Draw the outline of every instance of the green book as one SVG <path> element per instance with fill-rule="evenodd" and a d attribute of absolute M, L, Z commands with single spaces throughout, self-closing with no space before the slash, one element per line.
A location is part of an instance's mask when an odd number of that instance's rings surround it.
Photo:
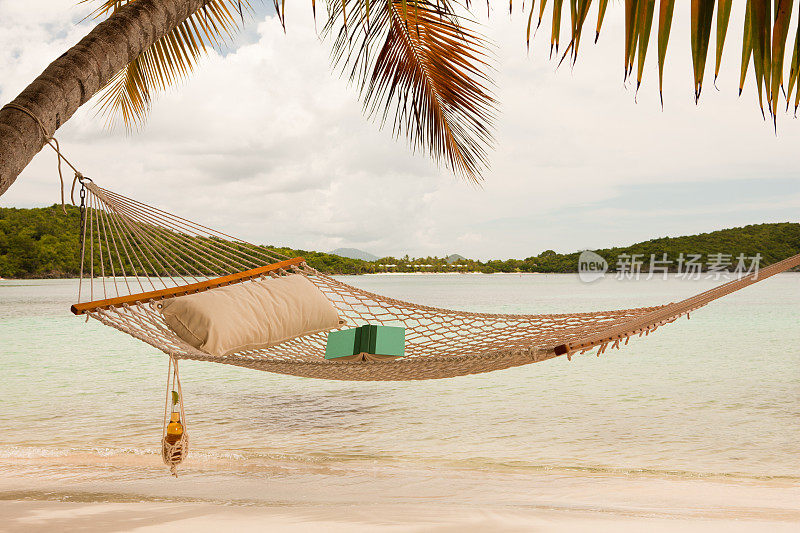
<path fill-rule="evenodd" d="M 405 354 L 405 328 L 401 327 L 385 326 L 371 326 L 376 328 L 374 337 L 371 337 L 370 346 L 370 353 L 381 356 L 390 357 L 403 357 Z"/>
<path fill-rule="evenodd" d="M 370 354 L 374 353 L 375 340 L 378 326 L 367 324 L 359 328 L 358 345 L 355 351 L 358 353 L 366 353 Z"/>
<path fill-rule="evenodd" d="M 325 359 L 330 359 L 355 355 L 355 347 L 360 336 L 358 335 L 360 328 L 347 329 L 328 332 L 325 354 Z"/>
<path fill-rule="evenodd" d="M 371 361 L 391 359 L 404 356 L 405 340 L 405 329 L 401 327 L 381 326 L 368 324 L 360 327 L 329 332 L 326 346 L 325 359 L 351 360 L 358 361 Z"/>

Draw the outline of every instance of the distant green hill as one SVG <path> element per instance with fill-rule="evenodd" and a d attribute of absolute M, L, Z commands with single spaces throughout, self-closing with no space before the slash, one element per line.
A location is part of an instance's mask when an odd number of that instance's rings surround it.
<path fill-rule="evenodd" d="M 69 205 L 66 216 L 61 210 L 61 206 L 54 206 L 47 208 L 24 209 L 10 208 L 0 208 L 0 277 L 70 277 L 77 276 L 80 268 L 79 250 L 79 232 L 80 216 L 78 208 Z"/>
<path fill-rule="evenodd" d="M 691 254 L 700 255 L 700 261 L 707 263 L 714 254 L 730 255 L 734 263 L 739 254 L 749 257 L 761 254 L 760 266 L 765 266 L 793 255 L 800 253 L 800 223 L 766 223 L 722 230 L 690 236 L 656 238 L 629 246 L 593 250 L 605 258 L 612 270 L 622 254 L 630 256 L 637 254 L 648 266 L 652 254 L 658 261 L 665 253 L 668 260 L 673 261 L 673 272 L 681 253 L 686 259 Z M 545 251 L 537 256 L 524 259 L 523 264 L 539 272 L 576 272 L 579 252 L 568 254 L 557 254 L 551 251 Z"/>
<path fill-rule="evenodd" d="M 77 277 L 80 272 L 79 240 L 80 212 L 76 206 L 67 206 L 67 215 L 64 214 L 59 203 L 50 207 L 29 209 L 15 208 L 0 208 L 0 277 L 11 278 L 50 278 Z M 324 253 L 298 250 L 282 247 L 265 246 L 289 257 L 302 256 L 314 268 L 329 274 L 360 274 L 374 271 L 374 266 L 367 262 Z"/>
<path fill-rule="evenodd" d="M 58 277 L 73 277 L 78 275 L 80 266 L 79 249 L 79 210 L 73 206 L 67 207 L 67 216 L 62 212 L 59 204 L 44 208 L 25 209 L 13 208 L 0 208 L 0 277 L 13 278 Z M 734 263 L 736 255 L 743 254 L 750 257 L 760 253 L 762 267 L 800 252 L 800 223 L 773 223 L 746 226 L 690 236 L 658 238 L 629 246 L 594 250 L 605 259 L 613 271 L 620 255 L 636 255 L 644 263 L 642 270 L 646 271 L 652 253 L 659 260 L 664 253 L 673 263 L 673 272 L 680 255 L 699 254 L 701 263 L 710 262 L 712 254 L 730 254 Z M 329 274 L 361 274 L 389 270 L 397 272 L 576 272 L 579 252 L 560 254 L 550 250 L 525 259 L 493 260 L 484 262 L 457 257 L 396 258 L 386 257 L 371 262 L 337 255 L 271 246 L 266 247 L 288 256 L 303 256 L 312 267 Z"/>

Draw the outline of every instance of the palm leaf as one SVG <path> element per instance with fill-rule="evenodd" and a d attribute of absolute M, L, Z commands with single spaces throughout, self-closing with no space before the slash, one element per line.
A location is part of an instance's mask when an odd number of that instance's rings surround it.
<path fill-rule="evenodd" d="M 798 24 L 795 36 L 792 59 L 790 69 L 788 85 L 786 96 L 787 104 L 787 111 L 790 104 L 792 93 L 793 95 L 793 90 L 798 80 L 798 71 L 799 67 L 798 63 L 800 56 L 800 24 Z M 795 114 L 800 100 L 800 83 L 797 86 L 797 94 L 795 98 Z M 798 15 L 800 18 L 800 9 Z"/>
<path fill-rule="evenodd" d="M 741 5 L 745 10 L 739 90 L 741 96 L 751 63 L 760 107 L 764 115 L 764 100 L 774 120 L 779 97 L 787 80 L 786 103 L 787 109 L 793 100 L 795 109 L 800 108 L 800 15 L 793 21 L 794 0 L 748 0 Z M 714 24 L 714 9 L 716 3 L 716 42 L 714 76 L 715 82 L 719 75 L 733 6 L 733 0 L 693 0 L 679 3 L 690 9 L 691 22 L 690 35 L 695 99 L 700 99 L 710 44 L 711 29 Z M 624 80 L 628 79 L 637 64 L 637 90 L 641 83 L 650 39 L 655 7 L 655 0 L 624 0 L 622 7 L 624 19 Z M 658 60 L 659 94 L 663 107 L 663 88 L 665 67 L 675 5 L 675 0 L 659 0 L 658 15 Z M 590 2 L 571 0 L 572 39 L 560 60 L 559 65 L 569 54 L 576 63 L 582 27 Z M 554 49 L 558 41 L 561 3 L 541 1 L 538 10 L 540 23 L 545 14 L 545 6 L 552 5 L 553 25 L 551 32 L 551 44 Z M 597 26 L 595 40 L 597 42 L 609 2 L 600 0 L 597 4 Z M 795 32 L 791 63 L 787 65 L 785 59 L 788 35 Z M 530 49 L 531 39 L 529 22 L 526 41 Z M 529 20 L 533 18 L 533 6 L 530 7 Z"/>
<path fill-rule="evenodd" d="M 571 22 L 571 39 L 569 44 L 563 54 L 559 66 L 569 54 L 572 56 L 573 60 L 577 59 L 577 53 L 579 48 L 582 31 L 592 0 L 571 0 L 570 6 Z"/>
<path fill-rule="evenodd" d="M 675 0 L 660 0 L 659 13 L 658 46 L 659 93 L 662 109 L 663 107 L 663 75 L 666 55 L 673 17 Z"/>
<path fill-rule="evenodd" d="M 346 0 L 350 31 L 343 26 L 343 7 L 335 3 L 329 4 L 329 19 L 323 33 L 335 35 L 333 52 L 336 63 L 349 72 L 350 80 L 359 87 L 366 113 L 385 122 L 390 111 L 394 111 L 394 135 L 407 135 L 413 148 L 430 154 L 458 174 L 472 181 L 479 181 L 482 169 L 487 165 L 487 150 L 493 142 L 491 132 L 495 111 L 495 101 L 491 93 L 492 82 L 485 72 L 489 67 L 488 51 L 481 37 L 468 27 L 469 21 L 457 15 L 454 6 L 445 0 L 372 0 L 369 25 L 365 24 L 359 6 L 366 0 Z"/>
<path fill-rule="evenodd" d="M 578 0 L 570 0 L 570 23 L 571 37 L 570 46 L 574 43 L 575 33 L 577 27 L 578 21 Z"/>
<path fill-rule="evenodd" d="M 739 95 L 741 96 L 746 78 L 753 49 L 753 27 L 752 18 L 753 4 L 748 1 L 746 9 L 743 34 L 742 55 L 739 88 Z"/>
<path fill-rule="evenodd" d="M 716 53 L 715 62 L 715 70 L 714 79 L 715 83 L 719 73 L 723 50 L 730 18 L 732 4 L 732 0 L 719 0 L 717 15 Z"/>
<path fill-rule="evenodd" d="M 655 0 L 642 0 L 640 3 L 639 28 L 639 35 L 637 81 L 637 92 L 641 84 L 645 59 L 650 38 L 655 2 Z"/>
<path fill-rule="evenodd" d="M 492 142 L 490 131 L 497 104 L 491 94 L 487 46 L 465 17 L 472 4 L 467 0 L 328 0 L 325 32 L 335 35 L 334 60 L 350 71 L 350 77 L 359 87 L 367 113 L 381 116 L 382 124 L 394 110 L 394 132 L 408 136 L 413 147 L 432 153 L 433 157 L 469 179 L 478 180 Z M 128 128 L 141 123 L 155 95 L 189 75 L 208 47 L 220 45 L 244 20 L 243 9 L 251 9 L 248 0 L 208 0 L 205 6 L 135 59 L 109 83 L 100 99 L 100 110 L 112 122 L 120 117 Z M 739 91 L 741 95 L 751 62 L 762 115 L 764 99 L 774 121 L 778 98 L 784 82 L 786 42 L 791 29 L 793 0 L 746 0 Z M 655 0 L 624 0 L 624 80 L 630 76 L 637 61 L 637 91 L 641 84 L 655 10 Z M 714 0 L 693 0 L 680 3 L 691 9 L 691 48 L 695 98 L 700 99 L 714 16 Z M 559 49 L 564 0 L 530 2 L 526 31 L 526 47 L 531 48 L 533 15 L 538 12 L 537 31 L 549 6 L 551 8 L 550 53 Z M 657 35 L 659 91 L 663 107 L 663 80 L 675 0 L 659 0 Z M 581 36 L 592 0 L 570 0 L 570 42 L 560 61 L 571 55 L 573 64 L 577 59 Z M 716 21 L 716 51 L 714 77 L 718 77 L 732 9 L 732 0 L 719 0 Z M 800 23 L 795 29 L 795 40 L 788 74 L 787 109 L 791 99 L 800 104 Z M 98 4 L 93 15 L 104 18 L 132 0 L 80 0 Z M 599 37 L 609 2 L 598 0 L 595 42 Z M 272 0 L 280 22 L 285 28 L 285 0 Z M 316 0 L 310 2 L 316 21 Z M 509 13 L 513 12 L 513 0 L 509 0 Z"/>
<path fill-rule="evenodd" d="M 574 42 L 574 48 L 573 55 L 574 59 L 577 59 L 577 54 L 579 49 L 582 32 L 584 24 L 588 16 L 589 10 L 593 0 L 578 0 L 577 7 L 577 18 L 575 26 L 573 29 L 573 35 L 572 39 Z"/>
<path fill-rule="evenodd" d="M 772 40 L 771 73 L 771 82 L 769 90 L 770 102 L 771 100 L 770 109 L 772 114 L 774 127 L 776 127 L 776 121 L 777 105 L 780 91 L 779 88 L 783 81 L 783 69 L 786 41 L 788 36 L 793 0 L 776 0 L 775 10 L 776 9 Z"/>
<path fill-rule="evenodd" d="M 766 68 L 771 57 L 769 50 L 770 45 L 769 41 L 769 37 L 771 33 L 771 12 L 769 0 L 751 0 L 752 4 L 751 20 L 752 32 L 752 44 L 753 62 L 760 109 L 763 117 L 764 115 L 763 102 L 763 96 L 764 88 L 769 88 L 769 79 L 770 69 Z"/>
<path fill-rule="evenodd" d="M 603 22 L 608 4 L 608 0 L 600 0 L 599 5 L 598 11 L 598 15 L 596 29 L 595 44 L 598 41 Z"/>
<path fill-rule="evenodd" d="M 526 48 L 530 51 L 531 27 L 534 13 L 535 5 L 535 1 L 531 1 L 530 9 L 527 23 L 526 34 Z"/>
<path fill-rule="evenodd" d="M 562 16 L 563 0 L 554 0 L 553 7 L 553 19 L 551 33 L 550 55 L 552 56 L 554 48 L 557 56 L 558 50 L 560 36 L 560 32 Z"/>
<path fill-rule="evenodd" d="M 540 5 L 539 15 L 537 25 L 537 29 L 541 24 L 542 20 L 547 4 L 547 0 L 541 0 Z"/>
<path fill-rule="evenodd" d="M 249 0 L 208 0 L 205 6 L 152 45 L 112 78 L 99 97 L 98 106 L 100 114 L 104 115 L 108 126 L 112 127 L 121 120 L 128 131 L 143 123 L 151 106 L 154 96 L 189 76 L 209 47 L 218 46 L 237 30 L 239 19 L 244 20 L 244 12 L 252 9 Z M 96 18 L 108 17 L 121 7 L 136 0 L 81 0 L 81 3 L 95 3 L 99 4 L 91 14 Z"/>
<path fill-rule="evenodd" d="M 632 71 L 636 50 L 637 39 L 639 27 L 638 21 L 640 13 L 640 2 L 643 0 L 625 0 L 625 47 L 624 70 L 624 78 L 626 81 L 628 76 Z"/>
<path fill-rule="evenodd" d="M 693 63 L 695 94 L 695 100 L 698 101 L 702 90 L 702 85 L 710 40 L 710 36 L 712 25 L 715 0 L 692 0 L 691 11 L 691 44 Z"/>

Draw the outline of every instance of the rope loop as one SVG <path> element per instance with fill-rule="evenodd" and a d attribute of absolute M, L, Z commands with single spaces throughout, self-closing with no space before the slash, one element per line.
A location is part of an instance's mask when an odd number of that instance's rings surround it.
<path fill-rule="evenodd" d="M 38 116 L 24 106 L 12 102 L 7 104 L 3 106 L 0 110 L 5 109 L 14 109 L 22 112 L 26 114 L 34 120 L 38 124 L 40 128 L 43 133 L 45 142 L 46 142 L 53 138 L 53 135 L 49 134 L 43 123 Z"/>
<path fill-rule="evenodd" d="M 75 203 L 74 194 L 75 188 L 78 183 L 84 188 L 87 182 L 92 182 L 94 181 L 85 176 L 79 171 L 75 171 L 75 174 L 72 183 L 70 193 L 70 197 L 72 205 L 78 205 Z"/>
<path fill-rule="evenodd" d="M 50 134 L 44 125 L 43 121 L 33 112 L 24 106 L 12 102 L 3 106 L 0 110 L 7 109 L 13 109 L 21 112 L 27 115 L 35 121 L 39 127 L 44 137 L 44 143 L 50 146 L 57 153 L 57 168 L 59 176 L 61 188 L 60 192 L 62 209 L 65 215 L 67 214 L 65 203 L 64 182 L 61 165 L 62 160 L 74 171 L 75 175 L 72 186 L 72 191 L 74 191 L 76 181 L 80 181 L 84 176 L 61 152 L 58 140 L 54 137 L 54 133 Z M 72 204 L 75 205 L 74 198 L 71 193 Z"/>
<path fill-rule="evenodd" d="M 85 188 L 82 183 L 79 195 L 80 197 L 80 207 L 79 205 L 80 213 L 79 231 L 80 239 L 80 249 L 84 251 L 85 243 L 85 225 L 86 209 L 85 205 L 86 193 Z M 73 192 L 74 190 L 75 181 L 73 181 Z M 72 198 L 72 202 L 74 206 L 74 198 Z"/>

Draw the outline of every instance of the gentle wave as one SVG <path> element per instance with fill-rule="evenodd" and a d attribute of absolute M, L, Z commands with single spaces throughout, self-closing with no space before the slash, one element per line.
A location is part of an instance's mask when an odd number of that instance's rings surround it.
<path fill-rule="evenodd" d="M 387 467 L 442 468 L 464 471 L 525 472 L 538 472 L 623 475 L 708 479 L 723 478 L 750 480 L 773 480 L 800 481 L 800 476 L 784 475 L 757 475 L 741 472 L 703 472 L 669 469 L 611 467 L 606 465 L 541 464 L 519 461 L 495 461 L 488 459 L 445 460 L 406 456 L 394 456 L 359 454 L 302 454 L 262 453 L 255 452 L 237 453 L 210 450 L 191 450 L 189 457 L 183 465 L 187 468 L 213 471 L 265 470 L 269 470 L 292 463 L 299 467 L 303 465 L 341 466 L 356 470 L 361 466 L 372 468 L 382 465 Z M 2 460 L 29 459 L 41 466 L 79 464 L 85 466 L 94 463 L 120 462 L 130 466 L 162 468 L 159 450 L 147 448 L 69 448 L 65 449 L 16 446 L 0 446 L 0 468 L 20 466 L 18 461 L 6 462 Z"/>

